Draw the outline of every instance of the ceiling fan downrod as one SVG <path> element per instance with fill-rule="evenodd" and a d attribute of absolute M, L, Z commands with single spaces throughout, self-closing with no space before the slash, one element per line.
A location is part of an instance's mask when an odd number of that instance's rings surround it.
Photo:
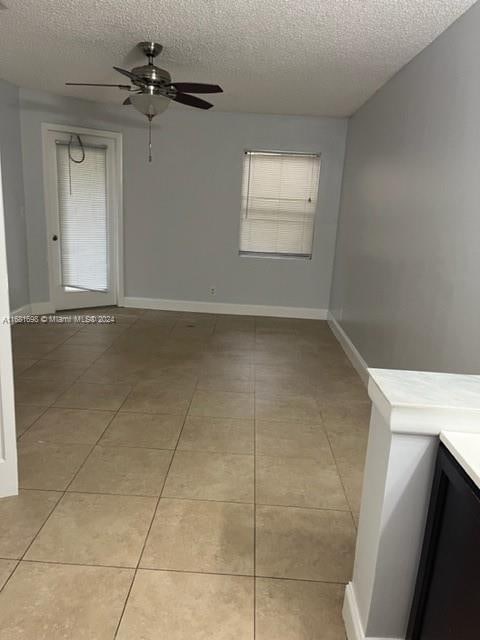
<path fill-rule="evenodd" d="M 153 61 L 155 57 L 156 57 L 162 52 L 163 48 L 161 44 L 153 42 L 140 42 L 137 46 L 144 54 L 148 60 L 148 64 L 153 65 Z"/>

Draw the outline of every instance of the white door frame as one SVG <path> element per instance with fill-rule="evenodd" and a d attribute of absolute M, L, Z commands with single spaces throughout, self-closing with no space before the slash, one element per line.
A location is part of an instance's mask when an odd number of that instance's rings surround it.
<path fill-rule="evenodd" d="M 18 494 L 17 449 L 15 415 L 13 374 L 11 338 L 9 294 L 4 217 L 4 207 L 1 170 L 0 165 L 0 498 Z"/>
<path fill-rule="evenodd" d="M 48 149 L 48 142 L 50 133 L 71 133 L 81 135 L 99 136 L 105 138 L 114 143 L 114 164 L 113 205 L 111 214 L 113 218 L 113 271 L 112 286 L 114 287 L 116 304 L 122 307 L 124 303 L 123 217 L 123 138 L 122 133 L 81 127 L 74 125 L 60 125 L 48 123 L 41 123 L 42 134 L 43 164 L 44 194 L 44 199 L 47 235 L 47 253 L 49 277 L 49 302 L 53 310 L 54 300 L 53 293 L 55 286 L 54 272 L 50 248 L 51 238 L 56 230 L 52 229 L 52 218 L 49 213 L 52 209 L 51 203 L 56 201 L 57 194 L 52 192 L 52 187 L 49 183 L 47 165 L 49 156 Z"/>

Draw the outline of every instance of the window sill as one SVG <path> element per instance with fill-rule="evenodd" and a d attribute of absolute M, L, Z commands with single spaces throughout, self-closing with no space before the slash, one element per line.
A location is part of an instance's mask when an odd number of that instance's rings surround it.
<path fill-rule="evenodd" d="M 297 261 L 311 261 L 312 257 L 311 255 L 289 254 L 284 254 L 253 252 L 241 252 L 240 250 L 239 255 L 240 258 L 254 258 L 265 259 Z"/>

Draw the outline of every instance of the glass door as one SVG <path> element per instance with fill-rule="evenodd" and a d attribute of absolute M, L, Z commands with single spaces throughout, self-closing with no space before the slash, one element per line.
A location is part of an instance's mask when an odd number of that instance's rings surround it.
<path fill-rule="evenodd" d="M 112 187 L 115 183 L 112 177 L 114 144 L 110 139 L 96 136 L 51 131 L 48 135 L 46 159 L 49 189 L 47 199 L 49 219 L 49 246 L 52 298 L 56 310 L 114 305 L 116 301 L 114 264 L 115 260 L 114 226 L 112 213 L 114 198 Z"/>

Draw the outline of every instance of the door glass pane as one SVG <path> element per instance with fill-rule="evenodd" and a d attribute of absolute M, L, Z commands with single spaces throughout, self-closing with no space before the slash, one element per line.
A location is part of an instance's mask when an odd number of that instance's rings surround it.
<path fill-rule="evenodd" d="M 84 146 L 85 158 L 81 163 L 70 161 L 68 144 L 56 143 L 60 237 L 61 284 L 66 289 L 93 291 L 108 291 L 109 243 L 108 238 L 106 166 L 106 148 Z M 81 152 L 76 145 L 72 152 L 72 158 L 81 159 Z"/>

